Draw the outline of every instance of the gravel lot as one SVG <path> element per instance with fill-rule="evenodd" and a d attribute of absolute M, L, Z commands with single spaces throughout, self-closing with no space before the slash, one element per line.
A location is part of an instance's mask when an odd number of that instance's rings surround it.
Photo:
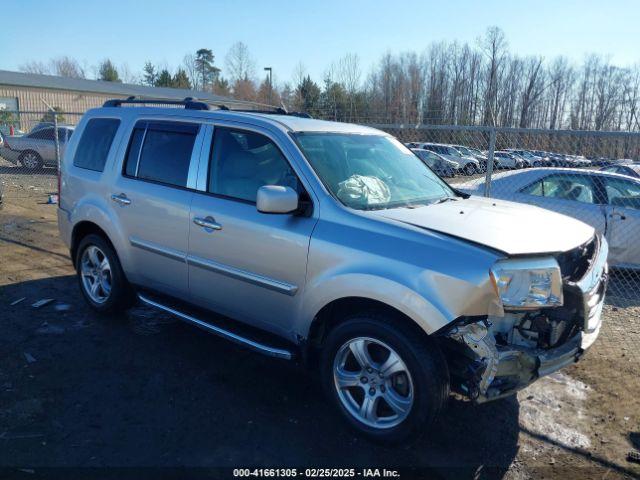
<path fill-rule="evenodd" d="M 0 386 L 0 467 L 19 467 L 39 472 L 46 467 L 206 467 L 285 466 L 308 467 L 330 466 L 399 467 L 407 479 L 423 473 L 411 469 L 430 468 L 431 474 L 443 478 L 628 478 L 640 476 L 640 465 L 626 461 L 628 450 L 640 448 L 640 335 L 639 308 L 608 300 L 601 338 L 580 363 L 538 382 L 515 397 L 476 407 L 451 398 L 450 407 L 430 434 L 415 444 L 393 448 L 374 445 L 354 436 L 325 402 L 313 377 L 297 365 L 260 356 L 145 308 L 136 308 L 123 318 L 101 318 L 90 312 L 81 299 L 68 255 L 57 234 L 55 205 L 46 205 L 47 195 L 56 186 L 53 171 L 40 175 L 22 175 L 11 167 L 0 166 L 0 176 L 5 182 L 5 207 L 0 212 Z M 39 309 L 30 306 L 44 297 L 55 301 Z M 24 296 L 22 303 L 9 305 Z"/>

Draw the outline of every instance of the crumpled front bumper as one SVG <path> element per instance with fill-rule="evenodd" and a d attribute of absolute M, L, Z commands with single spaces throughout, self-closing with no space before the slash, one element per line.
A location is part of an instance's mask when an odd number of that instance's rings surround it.
<path fill-rule="evenodd" d="M 559 346 L 548 349 L 538 349 L 515 345 L 497 345 L 493 336 L 486 327 L 479 324 L 470 324 L 458 327 L 449 334 L 449 338 L 465 344 L 476 354 L 476 360 L 470 369 L 476 376 L 462 385 L 462 391 L 474 401 L 482 403 L 510 395 L 527 386 L 542 376 L 548 375 L 579 360 L 586 350 L 592 346 L 600 332 L 602 320 L 602 312 L 608 276 L 607 258 L 608 247 L 604 238 L 590 269 L 580 281 L 565 285 L 576 296 L 582 300 L 579 314 L 582 330 Z"/>

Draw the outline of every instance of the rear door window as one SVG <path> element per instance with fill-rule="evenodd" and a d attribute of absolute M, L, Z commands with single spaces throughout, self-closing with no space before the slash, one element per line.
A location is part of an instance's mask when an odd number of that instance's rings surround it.
<path fill-rule="evenodd" d="M 120 124 L 120 120 L 116 119 L 100 118 L 95 118 L 88 121 L 83 132 L 76 151 L 73 163 L 76 167 L 97 171 L 103 171 L 112 144 L 118 128 Z M 66 131 L 62 130 L 63 134 Z"/>
<path fill-rule="evenodd" d="M 595 187 L 591 178 L 585 175 L 570 175 L 560 174 L 558 175 L 550 175 L 522 189 L 521 193 L 573 201 L 591 204 L 598 203 Z"/>
<path fill-rule="evenodd" d="M 193 124 L 173 122 L 139 122 L 134 129 L 130 142 L 124 169 L 125 175 L 164 184 L 181 187 L 186 187 L 191 157 L 199 127 L 197 124 Z"/>
<path fill-rule="evenodd" d="M 620 178 L 604 177 L 604 182 L 609 204 L 613 206 L 636 209 L 636 210 L 640 210 L 640 184 Z"/>

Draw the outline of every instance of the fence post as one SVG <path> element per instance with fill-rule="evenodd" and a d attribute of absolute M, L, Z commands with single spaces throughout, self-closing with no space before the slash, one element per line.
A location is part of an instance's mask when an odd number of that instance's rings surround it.
<path fill-rule="evenodd" d="M 491 197 L 491 185 L 492 177 L 494 166 L 494 155 L 496 139 L 496 130 L 494 126 L 490 131 L 489 148 L 487 158 L 487 166 L 485 180 L 484 197 Z"/>
<path fill-rule="evenodd" d="M 54 129 L 55 151 L 55 155 L 57 167 L 57 172 L 60 173 L 60 145 L 58 131 L 58 118 L 56 110 L 52 110 L 53 116 Z"/>

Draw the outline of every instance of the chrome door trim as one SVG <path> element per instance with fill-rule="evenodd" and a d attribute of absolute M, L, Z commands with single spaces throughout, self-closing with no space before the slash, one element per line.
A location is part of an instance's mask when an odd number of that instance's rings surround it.
<path fill-rule="evenodd" d="M 138 152 L 137 158 L 136 160 L 135 177 L 138 177 L 139 171 L 139 165 L 141 158 L 142 149 L 144 148 L 145 141 L 148 129 L 148 123 L 149 122 L 145 123 L 145 127 Z M 135 130 L 135 123 L 132 131 Z"/>
<path fill-rule="evenodd" d="M 206 137 L 206 126 L 203 124 L 199 124 L 198 132 L 194 141 L 194 145 L 191 154 L 186 187 L 190 189 L 196 189 L 200 166 L 201 152 L 205 137 Z"/>
<path fill-rule="evenodd" d="M 298 287 L 294 285 L 267 277 L 235 268 L 230 266 L 192 255 L 188 255 L 186 260 L 188 264 L 242 281 L 278 292 L 286 295 L 293 296 L 297 293 Z"/>
<path fill-rule="evenodd" d="M 194 187 L 196 191 L 206 192 L 208 186 L 209 160 L 212 142 L 213 138 L 214 126 L 210 124 L 203 124 L 201 127 L 201 131 L 203 131 L 202 144 L 198 161 L 198 169 Z"/>
<path fill-rule="evenodd" d="M 163 305 L 148 298 L 141 294 L 137 294 L 138 298 L 144 303 L 148 305 L 159 309 L 174 315 L 183 320 L 226 339 L 247 347 L 251 349 L 269 356 L 290 360 L 293 358 L 292 352 L 263 344 L 221 328 L 210 324 L 192 316 L 167 306 Z"/>
<path fill-rule="evenodd" d="M 132 246 L 139 248 L 143 250 L 163 256 L 167 258 L 186 263 L 186 255 L 184 252 L 166 247 L 134 237 L 129 237 L 129 241 Z"/>

